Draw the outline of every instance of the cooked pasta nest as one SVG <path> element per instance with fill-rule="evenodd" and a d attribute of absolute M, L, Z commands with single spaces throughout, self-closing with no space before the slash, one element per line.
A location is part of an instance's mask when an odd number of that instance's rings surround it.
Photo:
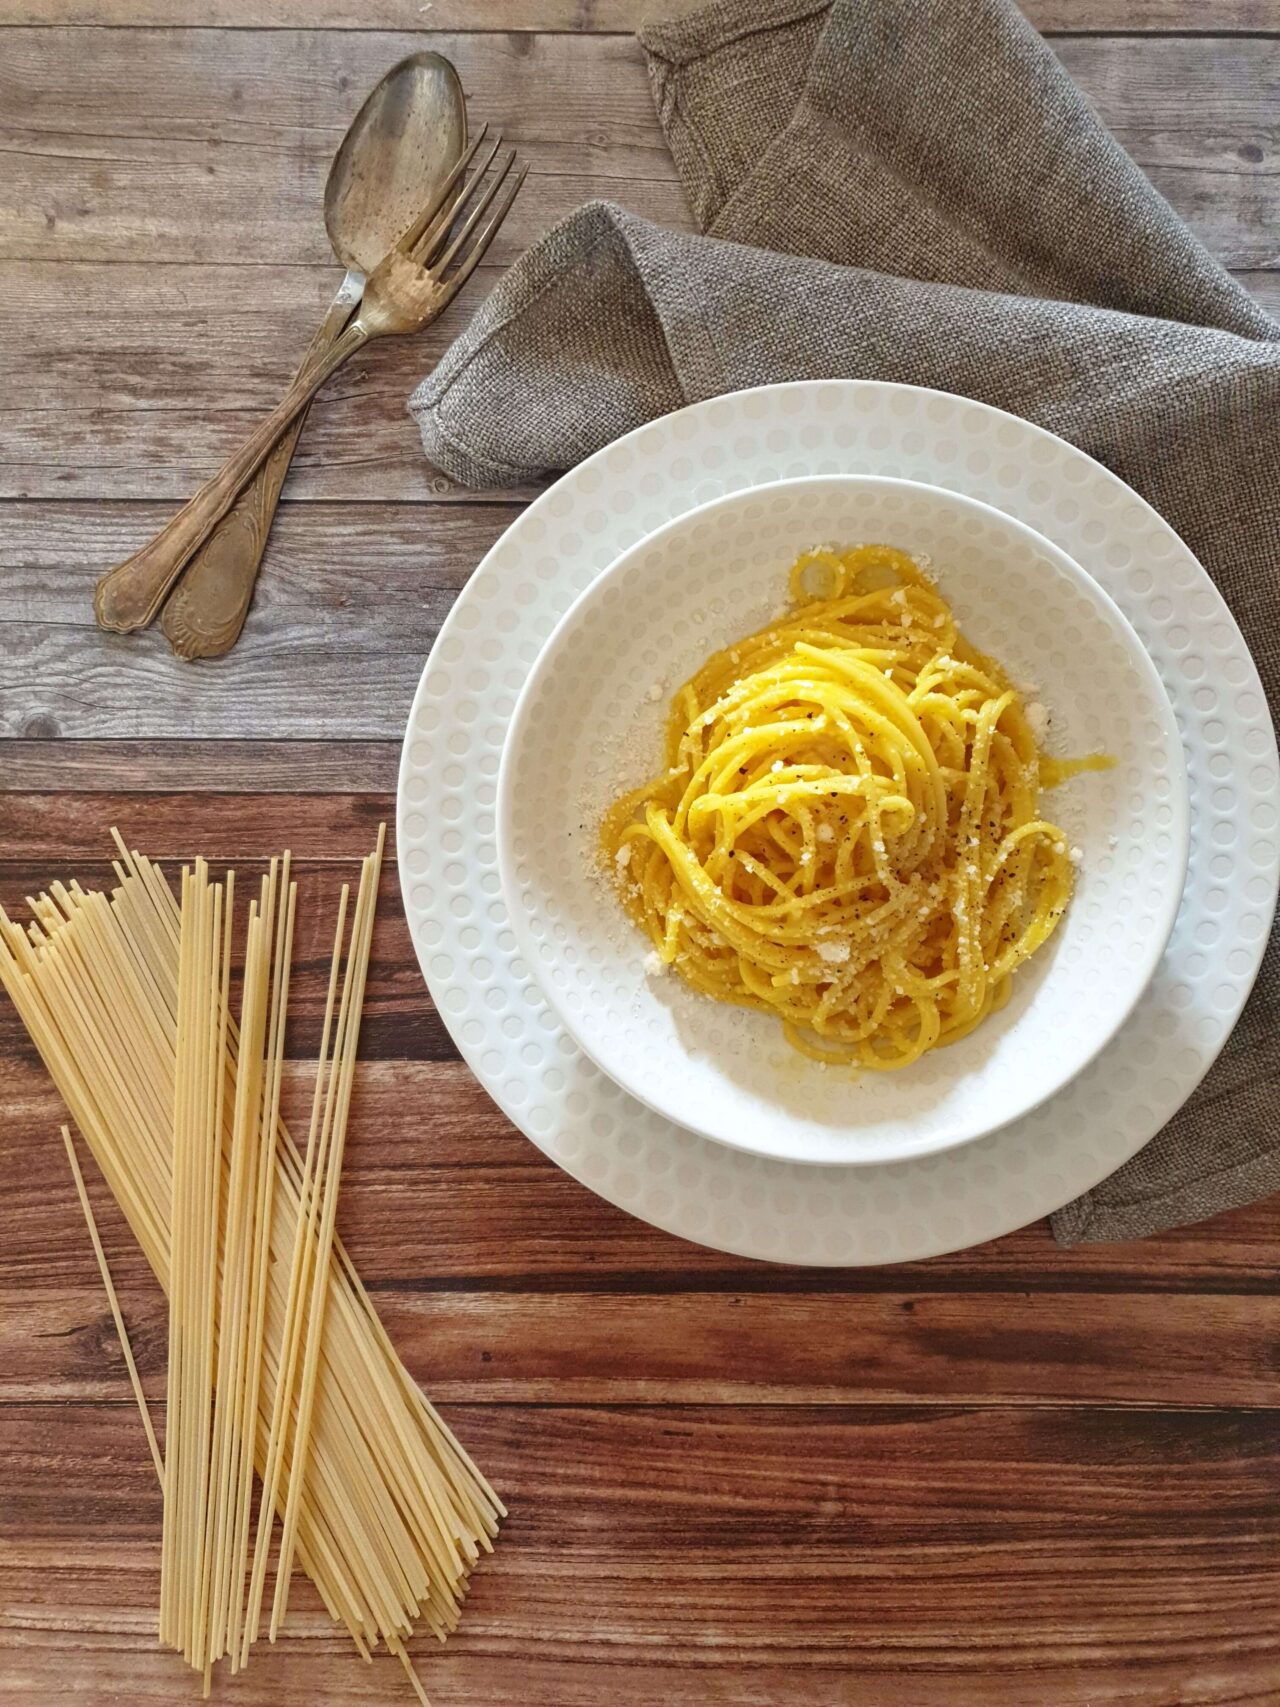
<path fill-rule="evenodd" d="M 1013 974 L 1052 936 L 1071 897 L 1075 869 L 1065 833 L 1040 815 L 1040 792 L 1082 769 L 1103 768 L 1107 757 L 1058 762 L 1044 757 L 1022 699 L 1001 666 L 965 641 L 948 604 L 917 561 L 888 545 L 806 551 L 790 570 L 792 608 L 782 618 L 714 656 L 675 694 L 667 720 L 664 769 L 610 806 L 602 825 L 602 853 L 627 912 L 648 934 L 658 959 L 699 992 L 779 1017 L 792 1044 L 815 1060 L 894 1070 L 970 1032 L 1009 998 Z"/>

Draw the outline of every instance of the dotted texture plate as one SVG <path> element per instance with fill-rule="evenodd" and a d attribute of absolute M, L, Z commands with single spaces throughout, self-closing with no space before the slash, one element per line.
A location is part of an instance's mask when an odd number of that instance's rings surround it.
<path fill-rule="evenodd" d="M 420 681 L 405 736 L 398 802 L 399 864 L 408 921 L 429 988 L 464 1057 L 505 1112 L 555 1161 L 602 1196 L 670 1232 L 729 1251 L 782 1262 L 856 1265 L 916 1259 L 992 1238 L 1058 1208 L 1124 1163 L 1174 1114 L 1216 1057 L 1249 992 L 1264 950 L 1278 882 L 1277 749 L 1257 672 L 1221 595 L 1175 532 L 1131 489 L 1083 453 L 1021 419 L 955 396 L 876 382 L 821 381 L 778 386 L 708 400 L 641 428 L 579 465 L 521 515 L 475 571 L 442 629 Z M 542 646 L 577 595 L 623 551 L 675 516 L 728 492 L 780 479 L 835 473 L 882 473 L 948 487 L 1003 509 L 1056 543 L 1098 580 L 1129 619 L 1156 664 L 1176 713 L 1187 759 L 1192 815 L 1188 885 L 1168 949 L 1137 1009 L 1107 1050 L 1051 1101 L 995 1135 L 946 1153 L 873 1168 L 820 1168 L 744 1154 L 686 1132 L 629 1097 L 582 1055 L 546 1005 L 519 951 L 500 893 L 494 817 L 498 763 L 516 698 Z"/>
<path fill-rule="evenodd" d="M 728 1145 L 790 1161 L 866 1165 L 926 1155 L 992 1132 L 1044 1102 L 1089 1062 L 1127 1019 L 1164 952 L 1184 888 L 1188 817 L 1184 759 L 1176 722 L 1159 677 L 1132 629 L 1095 581 L 1046 539 L 995 509 L 945 489 L 875 477 L 844 476 L 781 482 L 721 498 L 649 535 L 588 588 L 542 651 L 518 703 L 504 753 L 497 810 L 500 875 L 520 950 L 570 1035 L 609 1076 L 658 1113 Z M 629 922 L 601 868 L 598 825 L 609 802 L 661 767 L 665 716 L 672 693 L 714 652 L 771 620 L 788 601 L 788 571 L 799 549 L 827 542 L 888 541 L 928 564 L 969 641 L 997 659 L 1053 712 L 1049 749 L 1063 755 L 1113 750 L 1118 764 L 1045 794 L 1043 808 L 1081 855 L 1072 904 L 1050 944 L 1016 977 L 1011 1002 L 968 1037 L 896 1073 L 825 1071 L 788 1045 L 776 1018 L 709 1000 L 673 976 L 645 976 L 648 936 Z"/>

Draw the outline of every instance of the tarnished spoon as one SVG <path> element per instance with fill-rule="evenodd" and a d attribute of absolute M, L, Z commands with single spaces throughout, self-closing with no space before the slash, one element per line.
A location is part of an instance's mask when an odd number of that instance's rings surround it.
<path fill-rule="evenodd" d="M 438 189 L 466 145 L 466 101 L 454 66 L 436 52 L 421 52 L 401 61 L 375 86 L 351 124 L 331 166 L 325 190 L 324 217 L 334 253 L 347 269 L 343 283 L 298 371 L 334 342 L 360 301 L 366 277 Z M 234 645 L 245 620 L 278 497 L 302 424 L 302 415 L 289 428 L 206 543 L 194 553 L 163 612 L 162 626 L 176 652 L 186 658 L 218 656 Z M 99 585 L 95 605 L 104 626 L 123 631 L 147 625 L 154 617 L 165 588 L 121 579 L 112 571 Z"/>

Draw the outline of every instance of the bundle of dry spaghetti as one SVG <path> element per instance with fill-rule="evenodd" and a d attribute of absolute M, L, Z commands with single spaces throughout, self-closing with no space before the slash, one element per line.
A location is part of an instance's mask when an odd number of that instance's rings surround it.
<path fill-rule="evenodd" d="M 421 1619 L 440 1640 L 456 1627 L 471 1570 L 496 1533 L 502 1504 L 402 1366 L 334 1227 L 382 851 L 365 859 L 348 933 L 348 889 L 341 894 L 305 1152 L 298 1150 L 279 1115 L 296 893 L 287 856 L 272 865 L 247 913 L 238 1020 L 233 1016 L 232 961 L 237 937 L 234 874 L 212 883 L 203 860 L 183 872 L 180 905 L 156 865 L 119 843 L 118 886 L 109 894 L 58 884 L 30 903 L 34 918 L 25 931 L 0 911 L 0 977 L 170 1301 L 165 1447 L 161 1460 L 136 1376 L 135 1384 L 164 1493 L 159 1634 L 203 1674 L 207 1694 L 212 1664 L 227 1656 L 233 1672 L 245 1663 L 262 1621 L 267 1563 L 277 1516 L 281 1534 L 268 1633 L 273 1641 L 285 1614 L 294 1554 L 364 1657 L 382 1639 L 425 1700 L 403 1645 Z M 63 1134 L 122 1339 L 123 1327 L 68 1131 Z"/>

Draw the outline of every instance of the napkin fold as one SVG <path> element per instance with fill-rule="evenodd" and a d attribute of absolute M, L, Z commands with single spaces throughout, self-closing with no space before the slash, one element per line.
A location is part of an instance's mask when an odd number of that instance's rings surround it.
<path fill-rule="evenodd" d="M 410 403 L 429 459 L 465 485 L 510 485 L 567 467 L 652 417 L 728 390 L 786 380 L 839 377 L 884 379 L 955 391 L 1020 415 L 1072 441 L 1129 482 L 1171 522 L 1214 576 L 1252 648 L 1274 717 L 1280 701 L 1280 328 L 1208 253 L 1100 123 L 1044 42 L 1007 0 L 720 0 L 698 14 L 642 29 L 655 103 L 701 235 L 674 234 L 606 202 L 586 205 L 520 258 Z M 1280 1189 L 1280 936 L 1274 932 L 1261 977 L 1226 1050 L 1186 1106 L 1137 1157 L 1053 1219 L 1061 1242 L 1128 1238 L 1195 1220 Z"/>

